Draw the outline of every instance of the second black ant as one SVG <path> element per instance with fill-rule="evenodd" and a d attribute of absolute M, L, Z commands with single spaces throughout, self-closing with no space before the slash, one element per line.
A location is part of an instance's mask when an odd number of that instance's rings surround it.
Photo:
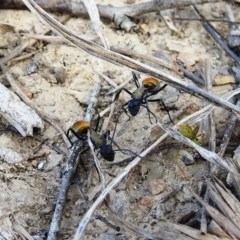
<path fill-rule="evenodd" d="M 111 144 L 107 144 L 107 138 L 110 133 L 109 131 L 101 135 L 99 134 L 95 131 L 90 128 L 90 123 L 82 120 L 76 122 L 69 128 L 67 132 L 67 136 L 72 145 L 74 145 L 73 144 L 70 138 L 70 132 L 77 138 L 81 140 L 86 140 L 87 138 L 87 132 L 90 131 L 90 137 L 95 149 L 99 150 L 100 155 L 106 160 L 109 161 L 113 161 L 114 159 L 115 154 L 112 148 L 112 146 Z M 88 147 L 87 151 L 89 149 Z"/>
<path fill-rule="evenodd" d="M 125 152 L 129 152 L 137 156 L 139 156 L 137 154 L 128 149 L 121 149 L 114 140 L 110 136 L 110 132 L 109 130 L 102 134 L 97 133 L 100 117 L 99 115 L 97 122 L 95 131 L 90 127 L 90 123 L 87 122 L 82 120 L 80 121 L 75 122 L 68 130 L 66 135 L 72 145 L 74 145 L 73 144 L 70 138 L 70 132 L 77 138 L 80 140 L 84 140 L 84 142 L 87 138 L 87 132 L 90 131 L 90 137 L 93 144 L 96 150 L 99 150 L 100 155 L 106 160 L 111 162 L 114 161 L 116 151 L 120 151 L 125 154 Z M 112 145 L 112 144 L 113 144 L 119 149 L 113 150 Z M 111 140 L 110 144 L 107 143 L 108 140 Z M 87 148 L 84 152 L 88 150 L 90 148 Z"/>
<path fill-rule="evenodd" d="M 164 89 L 167 85 L 168 84 L 164 84 L 161 88 L 160 83 L 157 79 L 151 77 L 147 78 L 142 81 L 142 86 L 140 86 L 138 79 L 135 73 L 133 71 L 132 73 L 134 82 L 137 88 L 135 91 L 131 93 L 130 91 L 124 88 L 123 88 L 117 93 L 115 98 L 114 101 L 118 98 L 122 90 L 123 90 L 128 93 L 131 97 L 131 98 L 128 102 L 123 105 L 122 104 L 122 108 L 127 115 L 127 109 L 132 116 L 136 116 L 137 115 L 139 111 L 141 106 L 145 107 L 147 110 L 150 123 L 152 123 L 151 121 L 150 114 L 152 114 L 156 120 L 157 123 L 157 120 L 156 115 L 150 110 L 148 106 L 148 102 L 160 102 L 163 106 L 169 117 L 171 122 L 174 124 L 174 123 L 164 102 L 160 99 L 148 99 L 152 96 L 155 95 Z"/>

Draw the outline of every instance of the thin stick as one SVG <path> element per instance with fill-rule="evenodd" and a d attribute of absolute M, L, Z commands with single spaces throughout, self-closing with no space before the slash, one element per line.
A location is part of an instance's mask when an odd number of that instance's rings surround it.
<path fill-rule="evenodd" d="M 216 148 L 216 132 L 215 125 L 213 117 L 213 110 L 208 116 L 208 117 L 205 122 L 207 121 L 208 128 L 207 129 L 209 140 L 209 150 L 213 152 L 215 152 Z M 210 59 L 206 59 L 205 62 L 205 76 L 206 86 L 206 90 L 211 93 L 212 92 L 212 88 L 211 69 L 211 63 Z M 207 212 L 204 206 L 202 206 L 201 211 L 201 225 L 200 229 L 202 234 L 206 234 L 207 232 Z M 208 203 L 209 199 L 209 191 L 206 191 L 204 196 L 204 200 Z M 214 166 L 214 164 L 210 163 L 210 168 L 211 170 Z"/>
<path fill-rule="evenodd" d="M 201 23 L 203 24 L 202 25 L 209 34 L 216 42 L 228 55 L 230 57 L 238 64 L 240 64 L 240 59 L 227 45 L 223 42 L 218 34 L 212 25 L 206 21 L 205 21 Z M 195 6 L 192 8 L 196 11 L 195 12 L 199 18 L 203 18 L 203 17 Z"/>
<path fill-rule="evenodd" d="M 112 103 L 110 108 L 110 112 L 108 117 L 104 119 L 104 122 L 102 127 L 101 132 L 106 132 L 106 131 L 108 127 L 109 122 L 111 118 L 113 115 L 115 107 L 115 102 L 113 102 L 115 98 L 115 94 L 113 94 L 112 99 Z"/>
<path fill-rule="evenodd" d="M 201 227 L 200 229 L 202 234 L 206 234 L 207 232 L 207 212 L 205 207 L 203 206 L 201 210 Z M 205 193 L 204 200 L 207 203 L 209 203 L 209 191 L 207 186 L 207 189 Z"/>
<path fill-rule="evenodd" d="M 2 64 L 6 64 L 10 62 L 10 60 L 12 64 L 15 60 L 14 58 L 20 55 L 26 47 L 29 47 L 33 45 L 37 42 L 37 39 L 33 39 L 29 40 L 23 41 L 23 43 L 19 45 L 10 53 L 6 56 L 2 58 L 1 59 Z M 63 15 L 59 21 L 62 23 L 67 22 L 65 21 L 69 20 L 70 16 L 66 16 L 66 14 L 64 17 Z M 48 29 L 46 30 L 45 30 L 40 34 L 44 35 L 48 33 L 49 33 L 50 30 Z"/>
<path fill-rule="evenodd" d="M 240 22 L 238 21 L 234 21 L 222 19 L 207 19 L 191 18 L 183 18 L 173 17 L 172 20 L 188 21 L 197 21 L 201 22 L 205 21 L 210 22 L 217 22 L 229 24 L 240 24 Z"/>
<path fill-rule="evenodd" d="M 47 240 L 54 240 L 56 239 L 60 229 L 61 219 L 67 196 L 71 182 L 76 171 L 77 165 L 78 167 L 80 157 L 79 155 L 82 150 L 83 142 L 81 141 L 76 141 L 73 146 L 70 157 L 69 158 L 64 168 L 64 169 L 61 186 L 54 213 L 52 219 Z M 96 106 L 97 102 L 97 98 L 99 94 L 100 88 L 100 84 L 96 83 L 93 88 L 93 91 L 91 96 L 89 105 L 88 106 L 85 117 L 85 121 L 91 122 L 90 121 L 93 115 L 94 109 Z"/>
<path fill-rule="evenodd" d="M 109 91 L 109 92 L 106 93 L 106 95 L 111 95 L 111 94 L 116 92 L 121 89 L 126 85 L 133 79 L 131 78 L 130 78 L 118 86 L 114 89 Z"/>
<path fill-rule="evenodd" d="M 213 117 L 213 112 L 211 112 L 208 117 L 209 119 L 209 128 L 210 126 L 209 133 L 209 150 L 215 152 L 216 148 L 216 132 L 215 125 Z M 210 59 L 206 59 L 205 62 L 205 74 L 206 84 L 206 88 L 208 92 L 212 93 L 212 87 L 211 70 L 211 63 Z"/>
<path fill-rule="evenodd" d="M 118 86 L 115 82 L 104 74 L 101 73 L 97 71 L 93 71 L 96 73 L 102 78 L 106 81 L 112 86 L 115 88 L 119 87 Z"/>
<path fill-rule="evenodd" d="M 222 157 L 224 156 L 226 149 L 228 145 L 233 131 L 236 123 L 237 121 L 237 117 L 236 119 L 235 115 L 231 115 L 230 120 L 229 118 L 228 124 L 224 132 L 224 133 L 220 146 L 218 153 L 219 156 Z M 234 21 L 234 16 L 232 12 L 232 10 L 227 4 L 226 13 L 226 14 L 229 19 L 229 20 Z M 212 174 L 217 174 L 218 170 L 217 166 L 214 166 L 213 170 L 212 168 Z M 237 97 L 237 101 L 236 105 L 239 106 L 240 106 L 240 98 L 238 94 Z M 237 28 L 237 26 L 236 25 L 232 25 L 232 29 Z M 240 87 L 239 85 L 238 87 Z"/>
<path fill-rule="evenodd" d="M 134 51 L 130 49 L 126 49 L 120 48 L 117 46 L 112 46 L 110 49 L 121 54 L 123 54 L 127 56 L 136 58 L 140 58 L 144 60 L 159 64 L 160 65 L 168 69 L 170 69 L 176 72 L 176 69 L 180 69 L 179 70 L 184 73 L 184 75 L 190 79 L 198 84 L 204 85 L 204 81 L 203 79 L 188 71 L 183 67 L 180 65 L 176 63 L 175 65 L 170 62 L 170 61 L 153 56 L 148 53 L 149 54 L 142 54 L 138 52 Z"/>
<path fill-rule="evenodd" d="M 105 189 L 106 183 L 102 169 L 99 161 L 94 151 L 94 148 L 90 137 L 90 133 L 88 130 L 88 144 L 90 148 L 94 159 L 95 165 L 97 169 L 98 173 L 100 177 L 101 183 L 101 191 L 103 191 Z"/>
<path fill-rule="evenodd" d="M 138 27 L 131 19 L 137 16 L 148 13 L 153 12 L 159 12 L 162 10 L 175 8 L 211 2 L 218 2 L 222 0 L 170 0 L 166 1 L 158 0 L 153 0 L 146 2 L 137 4 L 133 4 L 121 7 L 115 7 L 111 5 L 97 5 L 98 10 L 101 17 L 106 18 L 115 23 L 117 27 L 121 28 L 127 31 L 129 31 Z M 44 9 L 48 11 L 68 14 L 75 17 L 80 16 L 88 16 L 87 10 L 82 2 L 74 1 L 57 0 L 53 2 L 49 1 L 36 0 L 34 1 Z M 20 0 L 9 0 L 0 2 L 0 9 L 12 8 L 24 8 L 24 6 Z"/>

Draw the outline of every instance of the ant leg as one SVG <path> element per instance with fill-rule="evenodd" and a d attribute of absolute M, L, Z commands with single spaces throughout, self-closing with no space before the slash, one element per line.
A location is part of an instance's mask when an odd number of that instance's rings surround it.
<path fill-rule="evenodd" d="M 150 116 L 150 113 L 153 115 L 156 121 L 157 124 L 158 121 L 156 115 L 150 110 L 147 104 L 147 102 L 145 102 L 146 106 L 143 104 L 140 105 L 144 107 L 147 109 L 149 119 L 151 124 L 152 124 Z"/>
<path fill-rule="evenodd" d="M 159 102 L 163 105 L 164 109 L 167 113 L 171 122 L 175 125 L 175 124 L 172 119 L 169 113 L 169 111 L 164 102 L 162 99 L 151 99 L 147 101 L 152 102 Z"/>
<path fill-rule="evenodd" d="M 145 107 L 146 107 L 148 115 L 150 123 L 152 124 L 151 120 L 150 113 L 155 117 L 156 121 L 157 124 L 157 119 L 154 113 L 149 109 L 148 102 L 147 98 L 146 97 L 145 102 L 146 106 L 145 105 L 141 105 Z"/>
<path fill-rule="evenodd" d="M 72 128 L 69 128 L 66 134 L 67 137 L 71 144 L 70 149 L 73 145 L 73 143 L 71 139 L 70 138 L 70 131 L 77 139 L 82 140 L 84 141 L 86 138 L 85 134 L 84 136 L 82 136 L 78 135 Z"/>
<path fill-rule="evenodd" d="M 112 103 L 116 101 L 119 97 L 120 93 L 124 90 L 126 92 L 131 96 L 133 94 L 131 92 L 124 88 L 123 88 L 119 90 L 116 94 L 114 99 Z"/>
<path fill-rule="evenodd" d="M 70 127 L 67 131 L 66 136 L 69 141 L 71 144 L 70 149 L 73 145 L 73 142 L 71 141 L 70 136 L 71 129 Z"/>
<path fill-rule="evenodd" d="M 119 115 L 117 119 L 116 118 L 116 123 L 114 129 L 112 139 L 113 139 L 116 131 L 118 120 L 123 112 L 123 110 Z M 111 143 L 109 144 L 112 144 L 112 140 Z"/>
<path fill-rule="evenodd" d="M 128 113 L 126 109 L 128 108 L 128 102 L 123 105 L 122 106 L 123 111 L 125 112 L 129 119 L 130 122 L 130 115 L 129 117 Z M 118 118 L 119 120 L 119 118 L 122 113 L 121 112 Z"/>
<path fill-rule="evenodd" d="M 106 132 L 102 134 L 102 137 L 107 140 L 108 139 L 109 141 L 110 131 L 111 130 L 107 130 Z"/>
<path fill-rule="evenodd" d="M 156 94 L 163 90 L 167 85 L 168 84 L 164 84 L 158 91 L 153 94 Z"/>
<path fill-rule="evenodd" d="M 126 154 L 125 152 L 129 152 L 136 156 L 137 156 L 141 158 L 143 158 L 134 152 L 128 149 L 121 149 L 118 145 L 114 140 L 113 138 L 108 135 L 108 140 L 111 140 L 111 144 L 112 143 L 119 149 L 115 150 L 112 151 L 120 151 L 121 153 Z"/>
<path fill-rule="evenodd" d="M 122 106 L 123 111 L 120 113 L 116 120 L 116 123 L 114 128 L 113 135 L 112 139 L 113 139 L 116 131 L 118 121 L 122 113 L 125 112 L 129 119 L 130 122 L 130 115 L 129 117 L 127 110 L 125 109 L 129 107 L 127 105 L 128 103 L 129 102 L 126 103 L 123 105 Z M 110 134 L 109 132 L 108 137 Z"/>
<path fill-rule="evenodd" d="M 134 82 L 137 88 L 141 87 L 140 86 L 138 79 L 135 73 L 132 71 L 132 74 Z"/>
<path fill-rule="evenodd" d="M 154 91 L 147 95 L 144 99 L 145 100 L 151 96 L 155 95 L 164 89 L 167 85 L 168 84 L 164 84 L 161 88 L 156 91 Z"/>

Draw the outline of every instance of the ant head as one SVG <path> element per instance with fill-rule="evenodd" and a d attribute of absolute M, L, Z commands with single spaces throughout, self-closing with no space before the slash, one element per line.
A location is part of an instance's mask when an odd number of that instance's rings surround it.
<path fill-rule="evenodd" d="M 136 116 L 138 113 L 140 109 L 141 103 L 142 102 L 138 99 L 132 99 L 128 101 L 128 109 L 130 113 L 132 116 Z"/>
<path fill-rule="evenodd" d="M 108 161 L 112 161 L 110 162 L 114 161 L 115 153 L 113 150 L 111 145 L 107 144 L 108 145 L 104 145 L 100 148 L 100 152 L 99 150 L 101 156 L 106 160 Z"/>
<path fill-rule="evenodd" d="M 144 79 L 142 82 L 142 84 L 146 90 L 150 93 L 153 93 L 158 91 L 160 87 L 160 83 L 157 79 L 151 77 Z"/>

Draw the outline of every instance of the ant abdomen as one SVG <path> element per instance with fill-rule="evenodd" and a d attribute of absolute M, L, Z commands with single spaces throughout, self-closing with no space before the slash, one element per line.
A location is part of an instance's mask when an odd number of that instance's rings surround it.
<path fill-rule="evenodd" d="M 144 79 L 142 82 L 143 87 L 146 89 L 147 89 L 148 92 L 154 94 L 155 92 L 157 93 L 159 91 L 160 87 L 160 83 L 157 79 L 149 77 L 149 78 Z"/>
<path fill-rule="evenodd" d="M 77 135 L 87 134 L 87 132 L 90 128 L 90 124 L 88 122 L 81 120 L 82 121 L 78 121 L 73 124 L 71 128 Z"/>

